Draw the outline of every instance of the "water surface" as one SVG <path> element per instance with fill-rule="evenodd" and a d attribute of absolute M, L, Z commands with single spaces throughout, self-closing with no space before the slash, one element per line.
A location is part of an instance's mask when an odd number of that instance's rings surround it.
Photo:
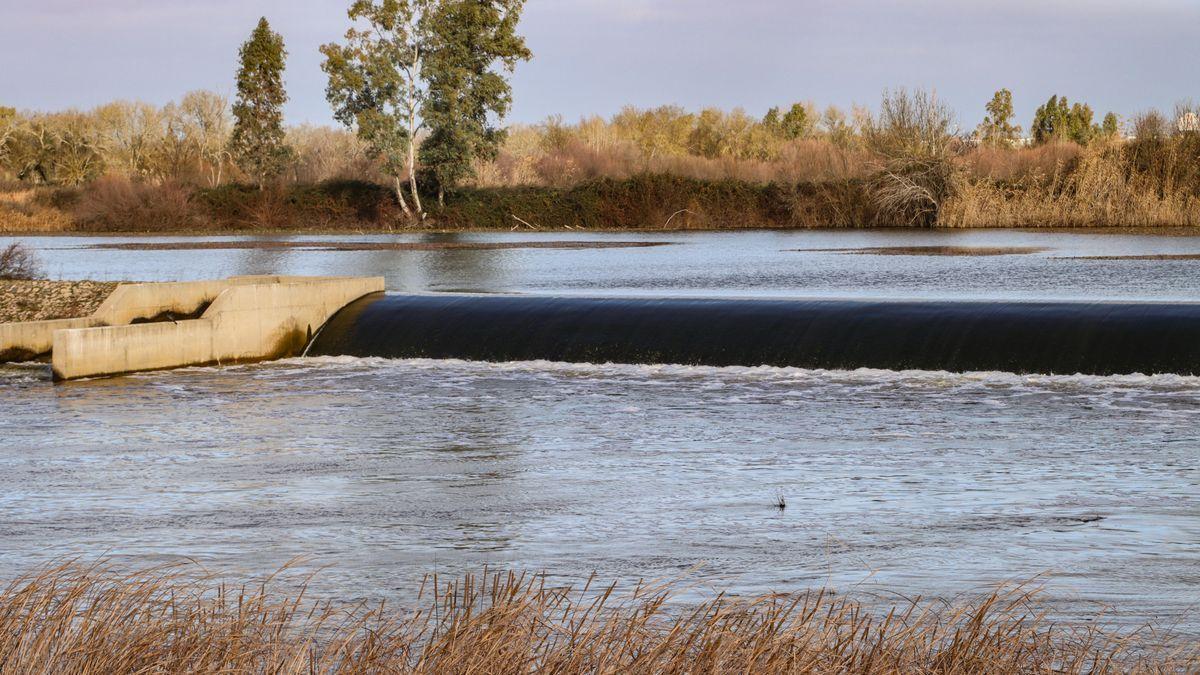
<path fill-rule="evenodd" d="M 947 596 L 1041 575 L 1058 618 L 1080 619 L 1110 605 L 1109 618 L 1129 626 L 1151 623 L 1200 636 L 1200 379 L 1171 376 L 1020 376 L 1007 374 L 637 366 L 320 358 L 224 369 L 195 369 L 52 386 L 39 365 L 0 368 L 0 568 L 7 574 L 62 555 L 110 554 L 139 564 L 189 557 L 234 574 L 257 574 L 304 555 L 306 570 L 329 564 L 316 589 L 333 597 L 408 597 L 426 572 L 454 574 L 487 565 L 546 572 L 555 580 L 684 576 L 707 587 L 750 593 L 829 585 L 846 592 Z M 101 241 L 139 241 L 135 238 L 32 238 L 51 273 L 62 278 L 185 279 L 249 273 L 384 274 L 391 290 L 626 295 L 1200 300 L 1200 262 L 1184 260 L 1079 260 L 1077 256 L 1200 253 L 1200 238 L 1034 233 L 749 232 L 583 235 L 672 241 L 673 245 L 647 249 L 440 251 L 215 250 L 131 252 L 80 248 Z M 989 257 L 858 255 L 792 249 L 923 245 L 1045 248 L 1035 253 Z M 576 235 L 456 234 L 454 239 L 499 241 Z M 345 240 L 421 240 L 427 235 L 354 236 Z"/>
<path fill-rule="evenodd" d="M 36 249 L 51 276 L 73 279 L 188 280 L 243 274 L 349 274 L 386 276 L 389 290 L 558 293 L 618 295 L 663 295 L 820 297 L 996 298 L 1049 300 L 1098 298 L 1197 300 L 1200 296 L 1200 260 L 1089 260 L 1088 256 L 1200 254 L 1200 237 L 981 230 L 959 232 L 840 230 L 834 231 L 667 232 L 655 233 L 487 233 L 201 237 L 28 237 L 21 239 Z M 151 251 L 94 250 L 97 243 L 244 241 L 252 240 L 465 243 L 620 241 L 669 242 L 673 245 L 649 248 L 389 251 L 338 251 L 283 249 Z M 857 255 L 821 249 L 924 246 L 991 247 L 1044 249 L 1024 255 L 966 256 Z"/>

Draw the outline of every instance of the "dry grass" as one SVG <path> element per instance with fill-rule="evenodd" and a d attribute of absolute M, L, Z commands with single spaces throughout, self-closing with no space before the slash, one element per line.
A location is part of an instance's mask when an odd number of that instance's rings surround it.
<path fill-rule="evenodd" d="M 0 233 L 64 232 L 73 228 L 73 219 L 70 214 L 60 209 L 40 204 L 35 200 L 36 190 L 29 188 L 12 190 L 0 190 Z"/>
<path fill-rule="evenodd" d="M 696 606 L 671 602 L 673 585 L 641 585 L 624 592 L 590 582 L 577 589 L 549 587 L 540 578 L 506 574 L 469 577 L 445 583 L 433 576 L 422 585 L 418 609 L 398 612 L 382 604 L 345 607 L 306 598 L 302 583 L 295 593 L 280 591 L 275 580 L 244 586 L 225 586 L 182 566 L 123 573 L 101 566 L 66 564 L 45 569 L 12 582 L 0 595 L 0 671 L 7 673 L 263 672 L 278 673 L 530 673 L 748 673 L 1022 673 L 1173 672 L 1200 668 L 1197 653 L 1145 644 L 1151 634 L 1114 638 L 1093 627 L 1076 629 L 1048 623 L 1035 591 L 1014 587 L 962 605 L 913 601 L 880 613 L 825 591 L 744 599 L 720 596 Z"/>
<path fill-rule="evenodd" d="M 954 199 L 949 200 L 942 214 L 941 225 L 956 227 L 1200 227 L 1200 196 L 1195 185 L 1180 181 L 1167 182 L 1132 167 L 1130 157 L 1137 149 L 1095 142 L 1092 146 L 1072 151 L 1070 160 L 1056 159 L 1052 170 L 1032 169 L 1015 180 L 993 180 L 980 177 L 963 185 Z M 1014 156 L 1038 151 L 1018 151 Z"/>

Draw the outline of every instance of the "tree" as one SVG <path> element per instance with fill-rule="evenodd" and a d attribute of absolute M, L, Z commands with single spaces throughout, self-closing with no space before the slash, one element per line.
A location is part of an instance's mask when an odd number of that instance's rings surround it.
<path fill-rule="evenodd" d="M 512 102 L 511 87 L 505 75 L 514 71 L 517 62 L 531 58 L 531 54 L 516 29 L 525 0 L 441 0 L 429 12 L 427 19 L 429 46 L 427 55 L 428 93 L 422 107 L 422 116 L 431 133 L 421 147 L 421 161 L 437 187 L 439 205 L 444 205 L 444 192 L 474 174 L 473 161 L 494 159 L 506 134 L 497 122 L 507 114 Z"/>
<path fill-rule="evenodd" d="M 644 157 L 651 158 L 663 155 L 683 154 L 692 151 L 701 153 L 694 138 L 696 132 L 697 118 L 676 106 L 662 106 L 653 109 L 639 110 L 631 106 L 625 106 L 613 119 L 613 125 L 619 137 L 633 142 Z M 707 110 L 700 114 L 700 122 L 704 121 Z M 712 114 L 719 116 L 720 111 L 712 111 Z"/>
<path fill-rule="evenodd" d="M 1069 110 L 1065 97 L 1060 101 L 1058 95 L 1052 95 L 1048 102 L 1036 110 L 1034 119 L 1030 130 L 1035 143 L 1042 144 L 1065 138 Z"/>
<path fill-rule="evenodd" d="M 1117 117 L 1115 113 L 1109 111 L 1104 118 L 1101 127 L 1103 135 L 1108 138 L 1116 138 L 1120 133 L 1120 125 Z"/>
<path fill-rule="evenodd" d="M 243 171 L 253 176 L 261 189 L 269 178 L 277 176 L 284 171 L 291 154 L 285 140 L 282 106 L 288 100 L 282 78 L 285 65 L 286 53 L 282 37 L 272 31 L 264 16 L 240 50 L 240 66 L 236 81 L 237 96 L 232 109 L 235 120 L 229 146 L 230 153 Z"/>
<path fill-rule="evenodd" d="M 172 106 L 169 115 L 178 126 L 192 152 L 202 165 L 209 185 L 215 187 L 222 182 L 224 167 L 230 156 L 226 145 L 230 134 L 229 105 L 225 97 L 211 91 L 197 90 L 186 93 L 177 106 Z M 281 145 L 287 149 L 286 157 L 290 158 L 293 154 L 290 145 L 285 142 Z"/>
<path fill-rule="evenodd" d="M 428 87 L 424 77 L 424 64 L 428 40 L 427 23 L 435 0 L 355 0 L 347 11 L 350 21 L 363 23 L 362 29 L 353 27 L 346 32 L 344 46 L 332 43 L 320 47 L 326 58 L 321 67 L 329 78 L 325 96 L 333 107 L 335 118 L 348 128 L 353 129 L 368 148 L 369 153 L 382 162 L 384 170 L 394 179 L 396 196 L 406 216 L 413 216 L 402 191 L 402 177 L 407 174 L 410 192 L 417 214 L 423 216 L 416 172 L 415 139 L 424 122 L 420 118 Z"/>
<path fill-rule="evenodd" d="M 1011 91 L 1007 89 L 1001 89 L 995 93 L 992 99 L 986 106 L 987 114 L 979 128 L 980 136 L 984 142 L 993 145 L 1011 145 L 1019 136 L 1021 130 L 1020 126 L 1010 123 L 1014 115 Z"/>
<path fill-rule="evenodd" d="M 9 146 L 10 140 L 14 137 L 17 132 L 19 119 L 15 108 L 3 106 L 0 106 L 0 167 L 9 170 L 13 170 L 10 154 Z"/>
<path fill-rule="evenodd" d="M 808 107 L 802 103 L 794 103 L 786 113 L 782 113 L 778 107 L 771 108 L 762 121 L 762 126 L 771 134 L 786 140 L 795 140 L 807 135 L 811 129 L 812 124 Z"/>
<path fill-rule="evenodd" d="M 783 116 L 781 122 L 781 131 L 784 137 L 790 140 L 798 139 L 807 135 L 811 127 L 811 123 L 809 113 L 807 106 L 801 103 L 795 103 L 791 107 Z"/>
<path fill-rule="evenodd" d="M 1094 113 L 1090 106 L 1076 102 L 1071 108 L 1068 117 L 1067 138 L 1081 145 L 1087 145 L 1099 132 L 1099 127 L 1093 123 Z"/>
<path fill-rule="evenodd" d="M 781 133 L 782 127 L 782 115 L 779 107 L 771 107 L 765 115 L 761 123 L 766 129 L 772 133 Z"/>
<path fill-rule="evenodd" d="M 1100 132 L 1100 127 L 1093 123 L 1094 111 L 1086 104 L 1077 103 L 1070 105 L 1066 97 L 1051 96 L 1047 103 L 1037 109 L 1031 129 L 1035 142 L 1041 144 L 1057 141 L 1069 140 L 1085 146 Z"/>
<path fill-rule="evenodd" d="M 162 141 L 165 131 L 161 112 L 157 107 L 147 103 L 137 102 L 117 101 L 97 107 L 92 114 L 98 129 L 98 139 L 99 145 L 107 160 L 109 171 L 117 171 L 129 177 L 149 178 L 154 170 L 153 156 Z"/>
<path fill-rule="evenodd" d="M 852 146 L 855 142 L 856 129 L 854 124 L 847 119 L 846 113 L 835 105 L 829 105 L 821 115 L 821 126 L 827 138 L 836 145 L 843 148 Z"/>

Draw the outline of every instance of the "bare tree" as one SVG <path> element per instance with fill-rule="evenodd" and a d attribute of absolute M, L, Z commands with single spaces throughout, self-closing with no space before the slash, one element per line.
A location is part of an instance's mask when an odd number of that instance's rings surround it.
<path fill-rule="evenodd" d="M 909 92 L 902 89 L 891 93 L 885 92 L 878 115 L 869 115 L 863 122 L 863 138 L 865 146 L 874 156 L 875 171 L 869 186 L 875 204 L 877 223 L 883 225 L 931 226 L 936 224 L 942 204 L 958 191 L 961 181 L 960 172 L 954 160 L 964 145 L 955 133 L 955 122 L 953 112 L 932 94 L 921 91 Z"/>
<path fill-rule="evenodd" d="M 27 280 L 39 278 L 43 275 L 37 258 L 31 251 L 18 241 L 0 250 L 0 280 Z"/>
<path fill-rule="evenodd" d="M 175 110 L 182 133 L 198 159 L 203 165 L 208 184 L 213 187 L 221 184 L 225 165 L 233 159 L 227 146 L 233 124 L 227 98 L 211 91 L 197 90 L 188 93 L 182 98 Z"/>
<path fill-rule="evenodd" d="M 165 131 L 163 114 L 156 106 L 142 102 L 117 101 L 96 108 L 91 114 L 96 128 L 97 146 L 106 158 L 108 169 L 118 171 L 129 177 L 150 177 L 155 173 L 154 156 L 164 139 Z"/>

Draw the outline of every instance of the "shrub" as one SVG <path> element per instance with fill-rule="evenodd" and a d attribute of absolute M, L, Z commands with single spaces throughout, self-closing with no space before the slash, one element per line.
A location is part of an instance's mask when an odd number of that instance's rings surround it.
<path fill-rule="evenodd" d="M 22 244 L 18 242 L 10 245 L 0 251 L 0 280 L 32 280 L 43 276 L 39 263 L 35 254 Z"/>
<path fill-rule="evenodd" d="M 79 224 L 89 230 L 98 231 L 162 231 L 195 229 L 205 224 L 204 216 L 191 204 L 191 190 L 171 180 L 157 186 L 116 176 L 105 176 L 88 185 L 80 195 L 73 209 Z"/>
<path fill-rule="evenodd" d="M 910 93 L 902 89 L 884 95 L 878 116 L 868 116 L 863 131 L 864 145 L 875 156 L 876 170 L 870 181 L 870 194 L 876 210 L 876 224 L 892 226 L 932 226 L 937 225 L 941 206 L 959 190 L 961 177 L 955 160 L 963 145 L 952 132 L 954 121 L 952 112 L 933 95 L 920 91 Z"/>

